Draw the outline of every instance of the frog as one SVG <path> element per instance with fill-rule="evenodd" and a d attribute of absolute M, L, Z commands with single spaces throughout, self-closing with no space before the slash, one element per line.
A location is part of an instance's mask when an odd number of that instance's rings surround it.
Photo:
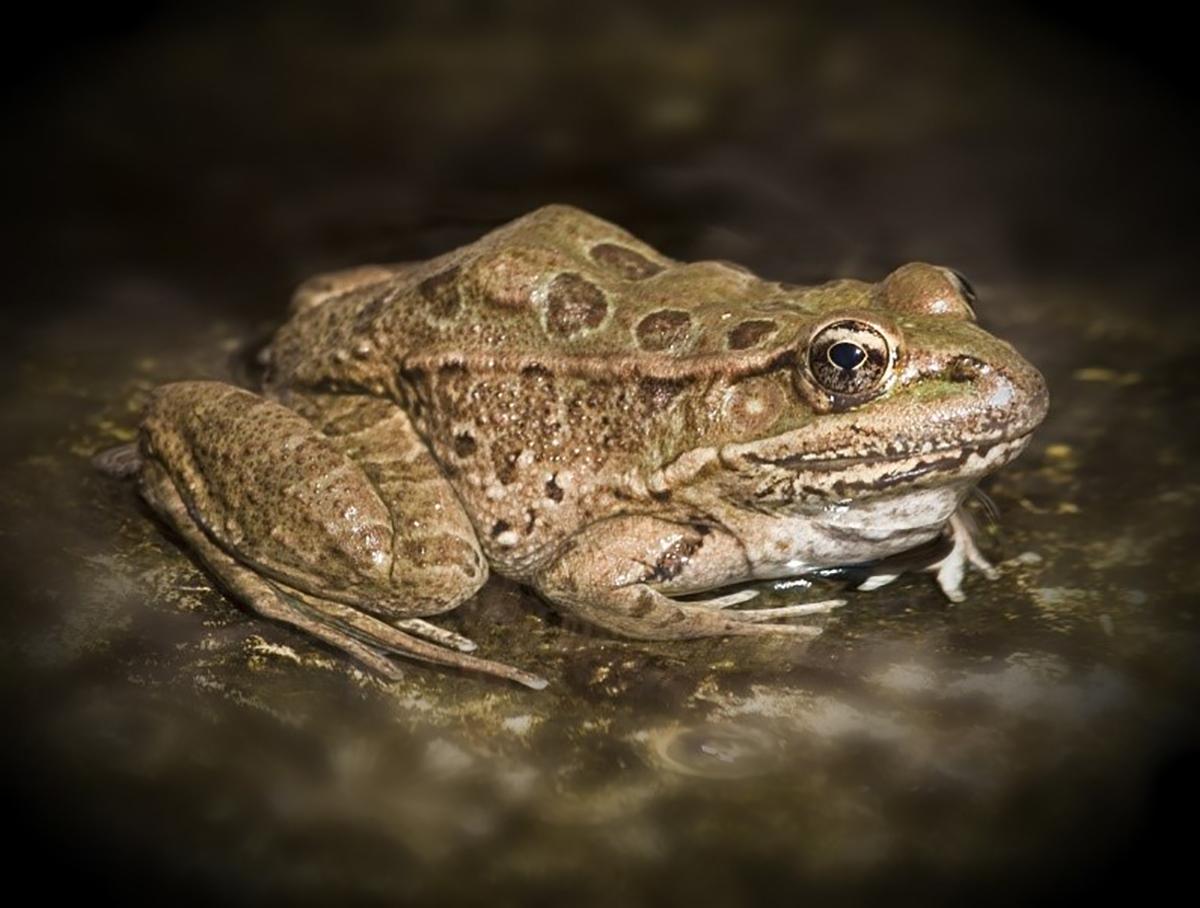
<path fill-rule="evenodd" d="M 980 550 L 965 504 L 981 480 L 1020 455 L 1048 411 L 1048 391 L 1042 375 L 1010 345 L 978 326 L 975 289 L 957 270 L 919 262 L 902 265 L 875 283 L 844 277 L 806 286 L 766 279 L 733 262 L 673 260 L 619 226 L 575 207 L 556 203 L 536 209 L 461 247 L 421 262 L 360 266 L 315 277 L 298 286 L 284 321 L 261 353 L 262 377 L 255 390 L 220 381 L 176 381 L 154 389 L 133 443 L 117 460 L 155 513 L 231 595 L 254 612 L 308 634 L 388 679 L 399 678 L 405 659 L 502 678 L 537 690 L 548 684 L 542 675 L 477 655 L 474 641 L 430 620 L 472 599 L 492 573 L 530 587 L 554 609 L 607 635 L 662 641 L 750 635 L 812 639 L 822 632 L 817 619 L 846 600 L 745 608 L 766 582 L 866 566 L 859 587 L 879 587 L 907 571 L 929 571 L 950 601 L 962 601 L 966 569 L 997 575 Z"/>

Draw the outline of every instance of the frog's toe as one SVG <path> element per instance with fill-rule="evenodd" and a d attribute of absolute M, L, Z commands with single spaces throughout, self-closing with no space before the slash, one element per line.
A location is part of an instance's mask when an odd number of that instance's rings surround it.
<path fill-rule="evenodd" d="M 419 618 L 396 620 L 395 626 L 409 633 L 462 652 L 473 652 L 478 648 L 476 643 L 468 638 L 453 631 L 441 627 Z"/>
<path fill-rule="evenodd" d="M 972 541 L 967 547 L 965 554 L 970 565 L 980 571 L 988 580 L 995 580 L 999 578 L 999 571 L 981 554 Z"/>
<path fill-rule="evenodd" d="M 950 524 L 956 548 L 961 548 L 961 556 L 968 564 L 981 572 L 990 580 L 998 579 L 999 572 L 986 558 L 979 549 L 977 541 L 979 532 L 976 524 L 968 512 L 961 508 L 951 517 Z"/>
<path fill-rule="evenodd" d="M 545 679 L 510 665 L 469 655 L 463 645 L 475 649 L 475 644 L 467 638 L 419 619 L 406 619 L 393 626 L 375 617 L 348 606 L 292 591 L 294 596 L 306 606 L 321 613 L 334 623 L 373 648 L 435 664 L 475 671 L 510 680 L 535 690 L 544 689 L 548 683 Z"/>
<path fill-rule="evenodd" d="M 889 574 L 873 574 L 855 588 L 861 591 L 871 591 L 879 589 L 895 581 L 900 575 L 896 573 Z"/>
<path fill-rule="evenodd" d="M 412 628 L 413 618 L 397 623 L 405 629 L 400 630 L 362 613 L 349 614 L 342 612 L 338 623 L 346 627 L 352 635 L 370 648 L 391 655 L 405 656 L 429 663 L 482 673 L 512 681 L 535 690 L 542 690 L 549 684 L 546 679 L 510 665 L 466 654 L 477 647 L 474 642 L 462 636 L 425 622 L 419 630 Z"/>
<path fill-rule="evenodd" d="M 724 609 L 756 598 L 759 594 L 758 590 L 748 589 L 722 596 L 699 600 L 692 600 L 688 603 L 695 606 L 713 609 Z"/>
<path fill-rule="evenodd" d="M 965 573 L 965 561 L 957 549 L 955 553 L 940 564 L 936 569 L 936 580 L 943 593 L 951 602 L 960 603 L 965 600 L 965 595 L 962 590 L 962 583 Z"/>
<path fill-rule="evenodd" d="M 736 623 L 726 629 L 725 633 L 732 635 L 777 635 L 813 638 L 821 635 L 824 631 L 819 627 L 801 624 L 779 624 L 765 623 L 761 621 L 748 621 Z"/>
<path fill-rule="evenodd" d="M 750 622 L 763 622 L 783 618 L 828 613 L 846 604 L 846 599 L 832 599 L 823 601 L 770 608 L 741 610 L 729 613 L 731 617 Z"/>

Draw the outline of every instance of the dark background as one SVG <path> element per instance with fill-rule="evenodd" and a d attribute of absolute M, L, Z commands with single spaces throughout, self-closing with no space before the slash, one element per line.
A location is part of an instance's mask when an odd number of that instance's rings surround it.
<path fill-rule="evenodd" d="M 129 4 L 72 12 L 39 6 L 7 34 L 3 220 L 11 279 L 1 318 L 13 373 L 5 376 L 7 461 L 57 447 L 60 428 L 84 412 L 21 404 L 33 365 L 57 357 L 54 375 L 107 358 L 115 388 L 137 360 L 225 319 L 249 341 L 276 321 L 291 286 L 312 272 L 368 261 L 417 259 L 445 250 L 546 201 L 567 201 L 604 215 L 680 258 L 733 258 L 775 278 L 803 282 L 844 274 L 875 278 L 908 258 L 952 263 L 1002 300 L 1031 287 L 1041 309 L 995 314 L 1021 334 L 1014 342 L 1049 374 L 1057 407 L 1072 400 L 1053 380 L 1093 361 L 1154 375 L 1145 396 L 1086 411 L 1110 424 L 1080 482 L 1096 502 L 1097 534 L 1156 522 L 1154 511 L 1104 507 L 1143 467 L 1138 455 L 1174 433 L 1179 477 L 1194 474 L 1196 178 L 1197 126 L 1189 75 L 1194 58 L 1190 28 L 1160 5 L 1080 11 L 1062 4 L 1007 4 L 968 12 L 953 4 L 892 7 L 691 4 L 650 4 Z M 60 789 L 53 748 L 31 731 L 44 702 L 15 663 L 8 671 L 14 867 L 49 860 L 57 869 L 40 881 L 50 888 L 252 898 L 254 884 L 138 853 L 141 831 L 113 834 L 79 781 Z M 1082 810 L 1059 854 L 1020 869 L 1019 891 L 1036 900 L 1107 893 L 1132 898 L 1186 874 L 1200 765 L 1187 708 L 1195 705 L 1194 675 L 1183 673 L 1169 730 L 1123 763 L 1138 781 L 1130 809 L 1092 830 Z M 11 510 L 11 642 L 33 625 L 20 607 L 70 505 Z M 924 868 L 913 891 L 950 901 L 966 892 L 1000 901 L 1010 880 Z M 1148 330 L 1133 337 L 1104 327 L 1134 310 Z M 1123 407 L 1155 409 L 1161 420 L 1128 425 Z M 1194 523 L 1190 506 L 1156 519 Z M 166 378 L 189 371 L 181 360 L 161 367 Z M 864 890 L 868 896 L 905 898 L 901 889 Z"/>

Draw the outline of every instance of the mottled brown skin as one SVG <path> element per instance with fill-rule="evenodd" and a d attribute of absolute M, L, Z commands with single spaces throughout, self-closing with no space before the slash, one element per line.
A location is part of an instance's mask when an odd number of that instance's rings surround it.
<path fill-rule="evenodd" d="M 738 582 L 891 558 L 953 530 L 951 552 L 933 565 L 947 594 L 957 599 L 966 562 L 985 567 L 957 510 L 973 483 L 1017 455 L 1047 409 L 1043 379 L 1012 348 L 975 325 L 968 286 L 954 272 L 920 263 L 903 266 L 879 284 L 845 280 L 804 288 L 763 280 L 736 265 L 673 262 L 611 223 L 565 206 L 547 206 L 441 257 L 420 264 L 364 267 L 310 280 L 297 291 L 289 320 L 272 341 L 262 396 L 216 383 L 181 383 L 159 389 L 143 423 L 140 470 L 143 493 L 236 595 L 263 613 L 303 628 L 388 674 L 395 671 L 385 652 L 486 671 L 538 687 L 545 682 L 524 672 L 464 654 L 473 644 L 419 619 L 459 605 L 485 581 L 488 567 L 536 587 L 551 603 L 612 631 L 640 638 L 683 638 L 722 634 L 817 633 L 813 627 L 762 622 L 827 609 L 828 603 L 767 610 L 727 609 L 753 593 L 682 602 L 672 597 Z"/>

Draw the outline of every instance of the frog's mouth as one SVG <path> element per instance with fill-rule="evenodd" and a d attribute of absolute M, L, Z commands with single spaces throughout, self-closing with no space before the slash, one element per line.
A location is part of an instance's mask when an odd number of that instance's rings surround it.
<path fill-rule="evenodd" d="M 884 493 L 904 486 L 935 485 L 948 481 L 974 482 L 1011 462 L 1026 448 L 1032 436 L 1032 432 L 1013 438 L 1003 438 L 966 445 L 899 454 L 870 455 L 843 457 L 815 457 L 811 455 L 793 454 L 778 458 L 769 458 L 750 451 L 744 458 L 757 468 L 770 467 L 787 471 L 794 487 L 805 491 L 830 490 L 841 498 L 856 492 Z"/>

